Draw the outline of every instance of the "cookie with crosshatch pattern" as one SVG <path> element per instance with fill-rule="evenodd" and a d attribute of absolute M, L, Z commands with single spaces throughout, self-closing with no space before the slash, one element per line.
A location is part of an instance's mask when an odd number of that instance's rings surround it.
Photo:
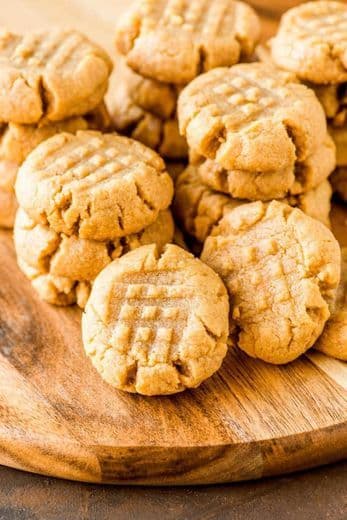
<path fill-rule="evenodd" d="M 226 290 L 218 275 L 188 252 L 175 245 L 167 245 L 161 252 L 154 244 L 140 248 L 109 264 L 97 277 L 82 320 L 83 343 L 87 354 L 103 379 L 118 389 L 148 395 L 172 394 L 188 388 L 196 387 L 218 370 L 227 351 L 228 321 L 229 306 Z"/>
<path fill-rule="evenodd" d="M 297 161 L 302 162 L 315 152 L 323 144 L 327 137 L 327 126 L 324 112 L 313 91 L 297 82 L 292 74 L 280 71 L 270 65 L 261 63 L 237 64 L 230 68 L 219 68 L 202 75 L 191 82 L 180 94 L 178 106 L 178 114 L 181 133 L 186 136 L 189 146 L 198 154 L 216 161 L 219 165 L 228 170 L 261 174 L 278 174 L 278 182 L 284 176 L 292 176 Z"/>
<path fill-rule="evenodd" d="M 255 11 L 244 2 L 230 0 L 136 0 L 119 24 L 116 36 L 116 42 L 118 49 L 125 57 L 127 64 L 140 75 L 169 83 L 186 84 L 202 72 L 216 67 L 233 65 L 243 58 L 250 57 L 260 36 L 260 23 Z"/>
<path fill-rule="evenodd" d="M 0 33 L 0 121 L 24 124 L 34 124 L 44 117 L 52 121 L 61 120 L 72 116 L 85 114 L 101 103 L 108 86 L 108 78 L 112 69 L 112 62 L 105 52 L 81 33 L 69 30 L 53 30 L 42 32 L 35 32 L 18 35 L 2 29 Z"/>
<path fill-rule="evenodd" d="M 277 35 L 270 42 L 272 57 L 277 66 L 293 72 L 301 79 L 319 84 L 340 83 L 347 81 L 347 6 L 345 2 L 325 1 L 324 0 L 305 3 L 288 11 L 283 15 Z"/>
<path fill-rule="evenodd" d="M 205 242 L 201 259 L 219 274 L 226 284 L 232 304 L 231 326 L 235 340 L 240 348 L 251 356 L 273 364 L 283 364 L 294 360 L 312 346 L 321 334 L 332 310 L 340 277 L 341 254 L 339 244 L 327 227 L 297 209 L 273 200 L 270 204 L 255 202 L 243 205 L 227 213 Z"/>
<path fill-rule="evenodd" d="M 156 220 L 160 211 L 165 209 L 170 205 L 173 194 L 173 183 L 165 168 L 164 161 L 152 150 L 134 140 L 114 134 L 104 134 L 92 131 L 80 131 L 75 134 L 62 133 L 51 138 L 40 144 L 29 156 L 20 168 L 16 183 L 16 193 L 19 205 L 38 223 L 49 224 L 53 230 L 70 235 L 74 234 L 82 238 L 97 240 L 111 240 L 141 231 Z"/>

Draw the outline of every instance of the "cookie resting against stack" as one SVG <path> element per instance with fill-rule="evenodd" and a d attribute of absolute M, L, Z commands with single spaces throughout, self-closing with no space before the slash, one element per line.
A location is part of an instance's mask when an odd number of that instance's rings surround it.
<path fill-rule="evenodd" d="M 57 30 L 19 35 L 2 30 L 0 34 L 0 167 L 0 227 L 12 227 L 17 206 L 14 193 L 14 185 L 18 168 L 30 152 L 41 142 L 49 137 L 62 131 L 73 132 L 89 128 L 105 129 L 109 123 L 103 101 L 112 67 L 110 59 L 102 49 L 78 32 Z"/>
<path fill-rule="evenodd" d="M 85 350 L 103 379 L 118 389 L 147 395 L 170 394 L 195 387 L 219 369 L 227 350 L 229 304 L 226 290 L 218 275 L 204 263 L 176 245 L 169 245 L 160 251 L 154 244 L 138 248 L 108 265 L 96 278 L 82 321 L 82 333 Z"/>
<path fill-rule="evenodd" d="M 313 89 L 323 106 L 328 120 L 329 129 L 337 147 L 337 169 L 332 178 L 333 188 L 343 200 L 347 201 L 347 155 L 346 151 L 347 133 L 347 7 L 346 2 L 324 1 L 309 2 L 290 10 L 283 15 L 277 35 L 270 41 L 271 55 L 274 63 L 283 69 L 290 70 Z"/>
<path fill-rule="evenodd" d="M 231 211 L 223 218 L 205 241 L 201 259 L 220 274 L 228 289 L 231 303 L 231 333 L 239 347 L 251 356 L 273 364 L 281 364 L 291 362 L 311 347 L 320 336 L 332 310 L 340 277 L 340 248 L 329 229 L 318 221 L 306 215 L 302 211 L 276 201 L 266 204 L 260 201 L 243 205 Z"/>
<path fill-rule="evenodd" d="M 122 57 L 119 71 L 114 76 L 109 94 L 108 104 L 116 129 L 133 137 L 156 150 L 167 159 L 181 159 L 187 157 L 187 145 L 185 139 L 179 134 L 176 111 L 178 95 L 183 86 L 204 71 L 220 66 L 228 66 L 250 58 L 260 35 L 260 22 L 254 10 L 245 3 L 231 0 L 185 0 L 178 2 L 174 0 L 136 0 L 119 24 L 116 35 L 116 46 Z"/>
<path fill-rule="evenodd" d="M 77 302 L 81 307 L 85 305 L 93 279 L 104 266 L 127 251 L 151 242 L 161 245 L 172 240 L 174 231 L 171 215 L 167 209 L 171 202 L 173 191 L 172 181 L 165 169 L 164 162 L 154 151 L 133 140 L 113 134 L 103 134 L 91 131 L 79 131 L 75 134 L 62 133 L 43 142 L 29 155 L 20 168 L 16 183 L 16 194 L 20 209 L 16 219 L 14 232 L 16 249 L 19 266 L 30 279 L 42 298 L 57 305 L 69 305 Z"/>

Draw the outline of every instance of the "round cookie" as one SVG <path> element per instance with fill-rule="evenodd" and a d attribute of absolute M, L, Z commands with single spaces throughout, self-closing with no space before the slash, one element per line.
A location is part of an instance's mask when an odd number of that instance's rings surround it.
<path fill-rule="evenodd" d="M 254 202 L 235 209 L 227 214 L 206 240 L 201 258 L 221 276 L 227 286 L 232 304 L 231 326 L 239 347 L 251 356 L 273 364 L 283 364 L 294 360 L 312 346 L 320 335 L 330 315 L 329 307 L 333 304 L 340 277 L 340 248 L 329 229 L 319 222 L 309 217 L 299 210 L 274 200 L 269 204 Z"/>
<path fill-rule="evenodd" d="M 172 241 L 174 233 L 174 225 L 171 212 L 167 210 L 161 211 L 156 221 L 139 233 L 106 242 L 78 238 L 76 235 L 68 236 L 62 233 L 57 233 L 48 226 L 36 223 L 20 208 L 16 217 L 14 232 L 14 239 L 18 263 L 21 269 L 30 280 L 42 299 L 56 305 L 68 305 L 76 303 L 83 308 L 89 295 L 91 284 L 100 271 L 113 260 L 143 245 L 155 243 L 160 249 L 167 243 Z"/>
<path fill-rule="evenodd" d="M 145 395 L 173 394 L 188 388 L 195 388 L 219 369 L 227 350 L 229 304 L 226 289 L 217 274 L 189 253 L 175 245 L 168 245 L 161 252 L 154 244 L 139 248 L 107 266 L 96 278 L 82 321 L 83 342 L 87 354 L 103 379 L 116 388 Z"/>
<path fill-rule="evenodd" d="M 334 193 L 335 191 L 341 199 L 345 202 L 347 202 L 347 167 L 340 167 L 335 170 L 335 171 L 331 177 L 331 182 Z"/>
<path fill-rule="evenodd" d="M 130 67 L 141 75 L 167 83 L 186 84 L 202 72 L 216 67 L 233 65 L 243 58 L 250 57 L 260 36 L 260 23 L 255 11 L 245 3 L 231 0 L 184 0 L 179 2 L 170 0 L 136 0 L 119 24 L 116 36 L 116 45 Z"/>
<path fill-rule="evenodd" d="M 19 35 L 3 30 L 0 35 L 0 121 L 24 124 L 34 124 L 44 117 L 54 122 L 73 116 L 85 114 L 100 104 L 107 89 L 109 76 L 112 69 L 112 61 L 102 49 L 77 31 L 61 30 L 52 30 L 44 32 L 36 32 Z"/>
<path fill-rule="evenodd" d="M 331 316 L 326 325 L 322 334 L 315 345 L 315 348 L 330 356 L 346 361 L 347 361 L 347 247 L 342 248 L 342 258 L 341 281 L 337 293 L 337 297 L 334 309 Z"/>
<path fill-rule="evenodd" d="M 179 121 L 181 133 L 187 138 L 188 144 L 195 152 L 205 157 L 216 161 L 219 165 L 228 170 L 277 176 L 278 183 L 284 178 L 286 185 L 290 184 L 296 161 L 303 162 L 316 152 L 328 136 L 324 111 L 313 92 L 303 85 L 296 83 L 293 75 L 280 71 L 269 65 L 261 63 L 237 64 L 229 69 L 225 68 L 216 69 L 200 76 L 190 83 L 181 93 L 178 104 Z"/>
<path fill-rule="evenodd" d="M 257 170 L 251 172 L 236 170 L 226 170 L 215 161 L 210 160 L 200 161 L 199 172 L 204 183 L 213 189 L 228 194 L 233 197 L 251 200 L 264 200 L 281 199 L 293 195 L 304 193 L 317 187 L 329 177 L 336 165 L 336 147 L 330 136 L 326 135 L 325 141 L 313 154 L 304 160 L 295 162 L 292 170 L 282 171 L 278 170 L 274 172 L 262 174 Z"/>
<path fill-rule="evenodd" d="M 141 231 L 156 220 L 160 211 L 169 207 L 173 194 L 173 184 L 163 161 L 155 152 L 136 141 L 114 134 L 105 134 L 89 131 L 81 131 L 76 134 L 62 133 L 51 138 L 40 144 L 27 158 L 21 167 L 17 176 L 16 191 L 18 203 L 36 222 L 50 225 L 53 230 L 70 235 L 75 234 L 82 238 L 97 240 L 111 240 Z"/>
<path fill-rule="evenodd" d="M 325 0 L 305 3 L 288 11 L 283 15 L 278 32 L 271 42 L 272 57 L 277 66 L 296 73 L 300 79 L 319 84 L 347 82 L 347 6 L 345 2 L 323 1 Z"/>
<path fill-rule="evenodd" d="M 175 196 L 173 206 L 175 216 L 185 231 L 200 242 L 204 242 L 213 229 L 226 214 L 241 205 L 249 203 L 249 201 L 233 198 L 213 190 L 203 184 L 200 176 L 198 167 L 191 165 L 178 177 L 175 188 Z M 301 195 L 289 197 L 280 201 L 286 203 L 293 207 L 297 207 L 310 216 L 322 222 L 328 227 L 330 227 L 330 220 L 329 216 L 331 207 L 330 201 L 332 193 L 331 187 L 329 181 L 324 181 L 316 188 Z"/>

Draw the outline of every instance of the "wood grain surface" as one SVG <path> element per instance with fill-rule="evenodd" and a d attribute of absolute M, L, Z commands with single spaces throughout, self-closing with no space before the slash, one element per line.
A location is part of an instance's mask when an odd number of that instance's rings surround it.
<path fill-rule="evenodd" d="M 41 302 L 16 265 L 10 232 L 0 232 L 0 463 L 38 473 L 82 481 L 146 484 L 176 484 L 222 482 L 254 478 L 293 471 L 347 458 L 347 365 L 313 352 L 286 367 L 275 367 L 253 360 L 236 350 L 229 353 L 221 371 L 198 389 L 175 397 L 147 398 L 120 393 L 103 383 L 84 355 L 80 335 L 80 313 L 76 308 L 58 309 Z M 98 0 L 60 0 L 54 3 L 43 0 L 11 0 L 11 4 L 0 2 L 0 14 L 3 25 L 20 30 L 58 25 L 80 28 L 113 53 L 113 34 L 118 15 L 131 2 Z M 337 234 L 345 240 L 346 211 L 338 206 L 334 212 Z M 264 23 L 264 39 L 272 33 L 277 22 L 269 17 Z"/>

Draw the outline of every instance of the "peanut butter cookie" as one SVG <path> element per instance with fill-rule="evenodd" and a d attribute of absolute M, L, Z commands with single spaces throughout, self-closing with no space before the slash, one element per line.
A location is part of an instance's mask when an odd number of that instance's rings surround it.
<path fill-rule="evenodd" d="M 337 297 L 333 312 L 324 329 L 323 333 L 315 345 L 315 348 L 330 356 L 346 361 L 347 361 L 347 248 L 342 248 L 342 260 L 341 281 L 337 293 Z"/>
<path fill-rule="evenodd" d="M 340 247 L 327 227 L 298 210 L 277 201 L 268 204 L 254 202 L 235 209 L 227 214 L 206 240 L 201 258 L 221 276 L 228 289 L 232 304 L 231 328 L 234 332 L 239 347 L 251 356 L 276 364 L 288 363 L 310 348 L 321 334 L 330 314 L 329 307 L 333 304 L 340 278 Z"/>
<path fill-rule="evenodd" d="M 81 238 L 96 240 L 111 240 L 141 231 L 156 220 L 160 211 L 169 207 L 173 194 L 173 184 L 163 161 L 154 151 L 131 139 L 113 134 L 105 134 L 89 131 L 81 131 L 76 134 L 62 133 L 51 138 L 40 144 L 28 157 L 19 170 L 16 185 L 16 193 L 19 204 L 36 223 L 49 224 L 52 230 L 70 235 L 76 234 Z"/>
<path fill-rule="evenodd" d="M 296 73 L 300 79 L 319 84 L 347 82 L 347 6 L 345 2 L 324 1 L 309 2 L 289 10 L 283 15 L 278 32 L 271 42 L 271 48 L 273 60 L 278 66 Z"/>
<path fill-rule="evenodd" d="M 243 57 L 248 57 L 252 55 L 255 45 L 260 36 L 260 22 L 253 9 L 243 2 L 228 0 L 136 0 L 117 28 L 116 43 L 119 51 L 124 55 L 129 66 L 143 76 L 170 83 L 186 84 L 202 72 L 216 67 L 233 65 Z"/>
<path fill-rule="evenodd" d="M 21 269 L 30 280 L 41 298 L 54 305 L 68 305 L 76 303 L 83 308 L 89 295 L 91 284 L 100 271 L 113 260 L 143 245 L 154 243 L 161 248 L 167 243 L 172 241 L 174 233 L 174 223 L 169 210 L 161 211 L 156 221 L 139 233 L 120 238 L 113 241 L 104 242 L 79 238 L 75 235 L 70 236 L 56 232 L 46 225 L 36 223 L 20 208 L 15 219 L 14 238 L 18 263 Z"/>
<path fill-rule="evenodd" d="M 212 190 L 203 183 L 199 174 L 199 169 L 195 166 L 191 165 L 177 178 L 174 203 L 173 207 L 175 216 L 185 231 L 199 241 L 203 243 L 213 229 L 226 214 L 242 204 L 247 204 L 249 201 L 234 198 Z M 310 216 L 322 222 L 330 228 L 330 221 L 329 217 L 331 206 L 330 202 L 332 191 L 329 181 L 324 181 L 316 188 L 304 194 L 296 196 L 291 196 L 281 201 L 293 207 L 297 207 Z"/>
<path fill-rule="evenodd" d="M 227 351 L 229 305 L 226 289 L 217 274 L 199 260 L 176 245 L 168 245 L 160 252 L 155 245 L 148 245 L 131 252 L 107 266 L 96 278 L 82 321 L 83 342 L 86 352 L 103 379 L 118 389 L 148 395 L 171 394 L 196 387 L 218 370 Z"/>
<path fill-rule="evenodd" d="M 55 121 L 78 115 L 82 115 L 100 105 L 108 86 L 108 78 L 112 69 L 111 60 L 103 50 L 77 31 L 55 30 L 19 35 L 3 30 L 0 35 L 0 121 L 24 124 L 34 124 L 44 117 L 51 121 Z"/>
<path fill-rule="evenodd" d="M 197 78 L 184 89 L 179 97 L 178 110 L 181 133 L 187 138 L 188 144 L 195 152 L 207 158 L 214 160 L 224 169 L 252 173 L 277 175 L 278 182 L 284 177 L 292 177 L 296 162 L 303 162 L 318 150 L 327 137 L 327 129 L 324 111 L 313 92 L 303 85 L 296 83 L 293 75 L 280 71 L 269 65 L 258 63 L 236 65 L 228 69 L 224 68 L 213 70 Z"/>

